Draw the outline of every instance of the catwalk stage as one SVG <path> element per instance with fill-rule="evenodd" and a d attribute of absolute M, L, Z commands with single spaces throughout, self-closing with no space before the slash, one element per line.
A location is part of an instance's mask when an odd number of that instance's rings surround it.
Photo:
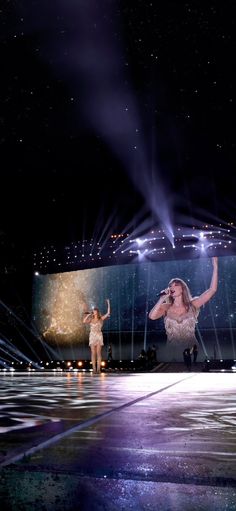
<path fill-rule="evenodd" d="M 0 436 L 0 454 L 1 458 L 0 489 L 1 504 L 10 510 L 74 510 L 105 510 L 109 511 L 144 510 L 175 511 L 179 510 L 224 511 L 236 510 L 236 377 L 234 373 L 169 372 L 163 373 L 109 374 L 92 375 L 88 373 L 0 374 L 1 407 Z"/>

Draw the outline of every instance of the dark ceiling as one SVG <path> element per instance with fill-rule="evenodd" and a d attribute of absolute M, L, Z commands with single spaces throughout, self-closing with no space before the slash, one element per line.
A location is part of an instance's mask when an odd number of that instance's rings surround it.
<path fill-rule="evenodd" d="M 1 12 L 3 29 L 0 38 L 2 71 L 0 84 L 1 92 L 1 217 L 0 224 L 1 262 L 2 268 L 16 265 L 35 247 L 46 241 L 60 242 L 106 235 L 112 232 L 125 230 L 128 224 L 137 227 L 140 211 L 158 225 L 162 203 L 153 208 L 144 179 L 150 177 L 150 172 L 139 164 L 135 175 L 132 167 L 133 131 L 136 126 L 137 140 L 156 176 L 156 184 L 161 183 L 175 223 L 209 220 L 213 222 L 235 220 L 235 137 L 233 108 L 235 100 L 234 56 L 235 32 L 235 3 L 228 0 L 226 7 L 216 2 L 144 2 L 113 2 L 85 0 L 74 2 L 24 0 L 13 4 L 6 3 Z M 123 108 L 130 114 L 127 123 L 123 117 Z"/>

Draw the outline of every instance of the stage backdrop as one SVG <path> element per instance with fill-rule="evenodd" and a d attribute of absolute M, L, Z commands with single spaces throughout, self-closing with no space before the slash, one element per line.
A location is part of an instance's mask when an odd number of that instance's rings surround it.
<path fill-rule="evenodd" d="M 88 337 L 89 331 L 87 326 L 82 323 L 85 311 L 90 310 L 96 305 L 102 313 L 106 312 L 106 297 L 111 300 L 111 318 L 104 322 L 104 342 L 103 355 L 105 359 L 108 343 L 112 343 L 114 359 L 136 359 L 142 348 L 146 349 L 154 343 L 157 349 L 158 360 L 171 360 L 172 355 L 167 348 L 163 319 L 152 321 L 148 318 L 148 313 L 157 300 L 157 294 L 166 287 L 171 278 L 178 277 L 184 280 L 189 286 L 192 296 L 198 296 L 209 287 L 212 273 L 212 259 L 202 257 L 194 260 L 155 262 L 150 263 L 140 262 L 134 264 L 120 265 L 46 275 L 35 276 L 33 290 L 33 319 L 44 340 L 58 358 L 89 358 Z M 198 318 L 197 333 L 199 344 L 199 360 L 210 358 L 235 358 L 236 306 L 236 256 L 219 257 L 219 284 L 217 294 L 201 310 Z"/>

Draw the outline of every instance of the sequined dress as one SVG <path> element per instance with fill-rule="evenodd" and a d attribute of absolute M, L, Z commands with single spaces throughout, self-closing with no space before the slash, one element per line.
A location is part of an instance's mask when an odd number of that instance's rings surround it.
<path fill-rule="evenodd" d="M 103 338 L 102 329 L 103 323 L 102 319 L 100 319 L 95 322 L 91 322 L 90 325 L 89 343 L 90 347 L 92 344 L 93 346 L 98 345 L 103 345 Z"/>
<path fill-rule="evenodd" d="M 197 321 L 197 318 L 199 311 L 194 312 L 191 308 L 189 310 L 179 316 L 168 310 L 164 319 L 165 328 L 167 336 L 167 344 L 171 347 L 179 347 L 182 351 L 187 348 L 192 348 L 193 344 L 198 344 L 195 334 L 195 329 Z"/>

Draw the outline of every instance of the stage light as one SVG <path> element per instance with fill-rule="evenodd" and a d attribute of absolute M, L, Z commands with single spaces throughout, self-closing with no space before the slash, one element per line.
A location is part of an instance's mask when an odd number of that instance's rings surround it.
<path fill-rule="evenodd" d="M 82 361 L 78 361 L 78 366 L 81 367 L 82 367 L 83 363 Z"/>
<path fill-rule="evenodd" d="M 138 246 L 142 246 L 147 240 L 145 239 L 143 240 L 139 238 L 138 238 L 135 240 L 138 245 Z"/>

